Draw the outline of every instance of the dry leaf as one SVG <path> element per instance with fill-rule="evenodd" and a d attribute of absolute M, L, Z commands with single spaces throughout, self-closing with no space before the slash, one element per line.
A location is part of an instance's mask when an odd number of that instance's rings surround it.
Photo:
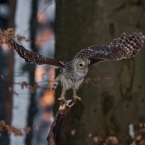
<path fill-rule="evenodd" d="M 1 126 L 5 126 L 6 124 L 4 120 L 1 120 L 0 123 Z"/>
<path fill-rule="evenodd" d="M 141 123 L 138 125 L 142 128 L 143 127 L 143 123 Z"/>
<path fill-rule="evenodd" d="M 14 133 L 15 136 L 22 136 L 23 135 L 21 130 L 16 128 L 13 126 L 8 125 L 4 122 L 6 121 L 1 120 L 0 123 L 0 132 L 4 130 L 3 129 L 4 127 L 9 135 L 12 133 Z M 31 127 L 27 127 L 23 129 L 25 130 L 24 131 L 27 133 L 29 133 L 31 131 Z"/>
<path fill-rule="evenodd" d="M 100 77 L 97 77 L 97 80 L 100 80 Z"/>
<path fill-rule="evenodd" d="M 3 44 L 3 40 L 2 42 L 3 38 L 0 34 L 0 46 Z"/>
<path fill-rule="evenodd" d="M 74 130 L 72 130 L 71 133 L 71 135 L 75 135 L 76 131 Z"/>
<path fill-rule="evenodd" d="M 15 31 L 16 30 L 12 28 L 8 28 L 8 29 L 4 31 L 4 35 L 11 38 L 12 39 L 14 39 Z"/>
<path fill-rule="evenodd" d="M 138 135 L 136 138 L 137 141 L 140 141 L 142 139 L 142 135 Z"/>
<path fill-rule="evenodd" d="M 29 90 L 30 88 L 31 93 L 34 93 L 36 89 L 37 90 L 39 87 L 37 83 L 33 84 L 35 85 L 29 85 Z"/>
<path fill-rule="evenodd" d="M 26 40 L 26 37 L 22 36 L 18 34 L 19 35 L 16 35 L 17 40 L 19 41 Z"/>
<path fill-rule="evenodd" d="M 17 129 L 13 131 L 14 135 L 17 136 L 22 136 L 23 135 L 21 131 L 21 130 L 20 130 Z"/>
<path fill-rule="evenodd" d="M 94 138 L 93 136 L 93 140 L 96 144 L 99 140 L 99 139 L 96 135 Z"/>
<path fill-rule="evenodd" d="M 3 33 L 1 29 L 0 30 L 0 35 L 4 34 Z"/>
<path fill-rule="evenodd" d="M 3 131 L 2 127 L 0 125 L 0 131 Z"/>
<path fill-rule="evenodd" d="M 24 81 L 21 83 L 21 87 L 23 90 L 25 86 L 26 88 L 28 85 L 28 83 Z"/>
<path fill-rule="evenodd" d="M 112 78 L 109 76 L 105 76 L 106 81 L 107 80 L 111 80 Z"/>
<path fill-rule="evenodd" d="M 89 132 L 88 137 L 91 138 L 92 136 L 91 132 L 90 134 Z"/>
<path fill-rule="evenodd" d="M 108 144 L 117 145 L 119 143 L 118 139 L 114 136 L 109 136 L 107 137 L 105 142 Z"/>
<path fill-rule="evenodd" d="M 8 89 L 10 93 L 12 91 L 12 87 L 10 87 Z"/>
<path fill-rule="evenodd" d="M 8 125 L 5 126 L 5 127 L 9 135 L 13 132 L 13 127 L 12 127 Z"/>
<path fill-rule="evenodd" d="M 24 129 L 25 133 L 27 133 L 27 134 L 31 131 L 31 127 L 27 127 L 25 128 Z"/>

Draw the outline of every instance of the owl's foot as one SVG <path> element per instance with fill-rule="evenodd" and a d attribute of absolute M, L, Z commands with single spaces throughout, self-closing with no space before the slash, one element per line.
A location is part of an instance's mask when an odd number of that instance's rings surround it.
<path fill-rule="evenodd" d="M 81 98 L 77 96 L 73 96 L 74 100 L 75 99 L 81 100 Z"/>
<path fill-rule="evenodd" d="M 51 85 L 51 89 L 54 90 L 57 88 L 53 86 L 52 87 Z"/>
<path fill-rule="evenodd" d="M 65 102 L 66 101 L 64 96 L 62 96 L 59 98 L 57 99 L 61 101 L 61 102 Z"/>

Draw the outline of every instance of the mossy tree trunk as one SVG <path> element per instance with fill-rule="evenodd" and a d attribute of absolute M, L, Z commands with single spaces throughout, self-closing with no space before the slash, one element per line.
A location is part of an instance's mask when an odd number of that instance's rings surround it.
<path fill-rule="evenodd" d="M 129 124 L 132 124 L 138 128 L 140 122 L 145 122 L 145 98 L 145 69 L 144 65 L 145 59 L 145 51 L 143 48 L 135 58 L 113 62 L 106 62 L 98 64 L 95 66 L 91 67 L 84 83 L 78 92 L 78 96 L 82 98 L 82 99 L 71 111 L 67 117 L 60 134 L 60 138 L 57 145 L 85 145 L 102 144 L 108 136 L 115 136 L 117 139 L 120 145 L 128 145 L 131 141 L 128 128 Z M 56 59 L 67 61 L 72 59 L 75 55 L 78 52 L 82 49 L 95 44 L 99 45 L 108 44 L 115 38 L 121 35 L 122 32 L 129 34 L 142 31 L 145 35 L 145 3 L 140 0 L 120 0 L 116 1 L 112 0 L 109 1 L 101 0 L 92 1 L 88 0 L 74 0 L 70 1 L 66 0 L 58 0 L 56 3 Z M 57 99 L 60 95 L 60 89 L 58 89 L 56 93 Z M 72 96 L 72 92 L 67 96 Z"/>

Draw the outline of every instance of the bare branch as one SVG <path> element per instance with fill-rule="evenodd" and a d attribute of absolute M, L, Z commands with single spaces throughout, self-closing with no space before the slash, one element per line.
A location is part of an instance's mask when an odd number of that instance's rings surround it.
<path fill-rule="evenodd" d="M 48 142 L 48 145 L 56 145 L 56 143 L 57 137 L 63 122 L 65 118 L 70 110 L 78 101 L 78 99 L 74 99 L 72 100 L 68 100 L 64 102 L 60 102 L 59 110 L 58 111 L 56 115 L 50 130 L 49 134 L 47 138 Z"/>

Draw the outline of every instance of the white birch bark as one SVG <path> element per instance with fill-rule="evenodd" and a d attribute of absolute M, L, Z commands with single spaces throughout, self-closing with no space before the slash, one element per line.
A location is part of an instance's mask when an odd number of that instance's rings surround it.
<path fill-rule="evenodd" d="M 24 128 L 27 126 L 27 121 L 28 109 L 30 101 L 30 96 L 29 89 L 27 88 L 22 89 L 21 86 L 22 85 L 14 84 L 13 87 L 14 92 L 15 92 L 19 94 L 17 95 L 14 93 L 13 94 L 13 101 L 12 114 L 12 118 L 11 125 L 17 128 L 23 129 Z M 27 38 L 29 38 L 29 24 L 31 13 L 31 0 L 18 0 L 17 2 L 15 18 L 16 33 L 26 37 Z M 24 81 L 28 82 L 29 83 L 28 73 L 26 72 L 22 72 L 22 66 L 26 63 L 15 51 L 14 57 L 15 61 L 14 66 L 14 83 L 20 83 Z M 14 134 L 13 133 L 10 137 L 10 145 L 23 145 L 25 144 L 25 133 L 23 133 L 24 135 L 22 136 L 14 136 Z M 30 48 L 30 43 L 25 42 L 24 41 L 23 46 L 29 50 Z"/>

